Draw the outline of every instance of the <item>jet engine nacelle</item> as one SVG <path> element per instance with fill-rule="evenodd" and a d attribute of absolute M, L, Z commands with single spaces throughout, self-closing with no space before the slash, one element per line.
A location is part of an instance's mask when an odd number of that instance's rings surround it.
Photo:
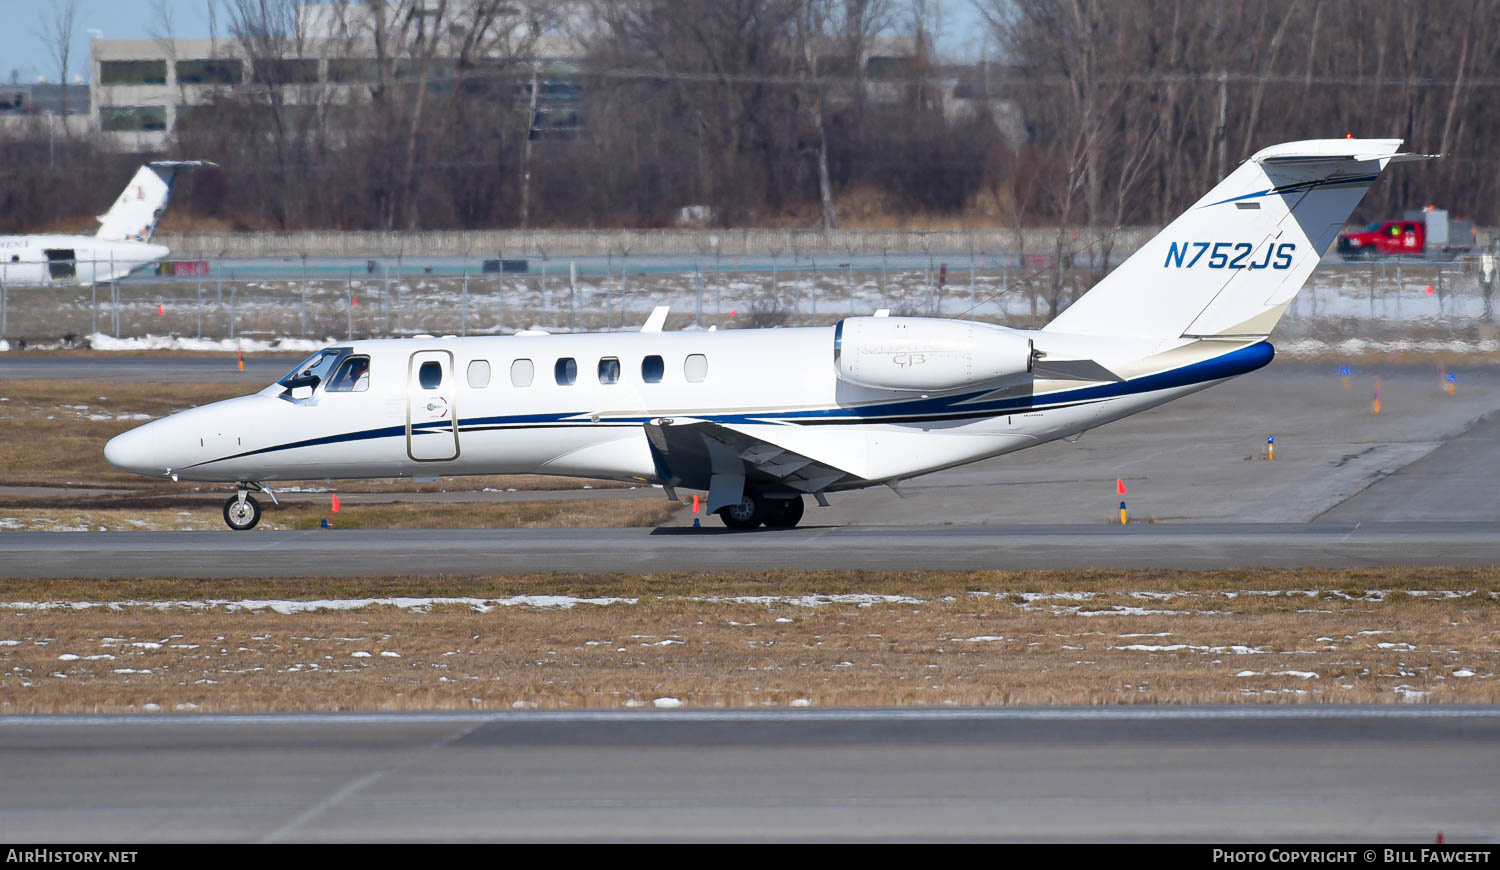
<path fill-rule="evenodd" d="M 866 387 L 916 391 L 939 391 L 956 389 L 1030 372 L 1033 358 L 1032 341 L 1003 328 L 968 322 L 922 318 L 852 317 L 840 321 L 835 330 L 834 355 L 835 369 L 840 380 Z"/>

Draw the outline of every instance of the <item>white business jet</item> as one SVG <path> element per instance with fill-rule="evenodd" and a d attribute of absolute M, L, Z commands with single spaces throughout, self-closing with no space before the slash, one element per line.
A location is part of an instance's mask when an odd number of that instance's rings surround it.
<path fill-rule="evenodd" d="M 1388 163 L 1426 157 L 1396 153 L 1401 141 L 1341 139 L 1286 143 L 1261 150 L 1042 330 L 1019 330 L 977 322 L 911 317 L 848 317 L 831 327 L 662 332 L 663 307 L 636 333 L 352 341 L 321 350 L 261 392 L 188 410 L 126 432 L 107 443 L 105 457 L 117 469 L 176 480 L 238 482 L 223 511 L 231 529 L 254 528 L 262 511 L 251 491 L 275 494 L 266 483 L 279 480 L 538 473 L 656 483 L 675 501 L 678 488 L 708 491 L 707 507 L 735 529 L 795 526 L 807 495 L 826 506 L 828 492 L 883 485 L 1071 436 L 1265 366 L 1274 355 L 1266 339 L 1364 194 Z"/>
<path fill-rule="evenodd" d="M 168 256 L 169 248 L 150 243 L 161 217 L 167 207 L 174 182 L 179 172 L 214 165 L 205 161 L 159 161 L 142 165 L 106 214 L 97 219 L 102 223 L 95 236 L 54 234 L 0 236 L 0 280 L 8 286 L 43 285 L 88 285 L 118 279 Z"/>

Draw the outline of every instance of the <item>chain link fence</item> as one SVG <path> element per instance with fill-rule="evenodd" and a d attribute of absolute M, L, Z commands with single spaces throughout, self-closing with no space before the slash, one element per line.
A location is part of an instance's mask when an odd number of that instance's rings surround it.
<path fill-rule="evenodd" d="M 100 285 L 9 286 L 0 273 L 0 338 L 11 348 L 89 345 L 91 336 L 279 342 L 291 339 L 321 341 L 393 336 L 508 334 L 531 328 L 557 332 L 636 329 L 659 304 L 672 307 L 667 329 L 828 325 L 842 317 L 885 309 L 896 315 L 964 317 L 1026 328 L 1039 327 L 1096 281 L 1100 271 L 1040 255 L 978 255 L 947 258 L 921 256 L 781 261 L 766 256 L 749 265 L 726 261 L 669 265 L 615 259 L 591 271 L 577 260 L 553 259 L 541 270 L 516 273 L 456 270 L 452 273 L 411 272 L 386 264 L 295 274 L 246 275 L 209 268 L 208 273 L 173 277 L 148 275 Z M 1367 334 L 1494 338 L 1494 260 L 1475 257 L 1440 263 L 1388 260 L 1350 264 L 1332 262 L 1317 270 L 1277 334 L 1334 338 Z"/>

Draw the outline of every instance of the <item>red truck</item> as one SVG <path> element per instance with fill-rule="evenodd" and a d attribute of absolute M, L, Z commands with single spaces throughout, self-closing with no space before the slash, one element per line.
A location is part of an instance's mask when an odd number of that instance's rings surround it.
<path fill-rule="evenodd" d="M 1429 206 L 1425 210 L 1407 212 L 1403 220 L 1378 222 L 1370 225 L 1362 232 L 1340 234 L 1336 249 L 1345 260 L 1396 255 L 1451 258 L 1473 250 L 1477 244 L 1477 234 L 1472 222 L 1450 220 L 1447 211 Z"/>

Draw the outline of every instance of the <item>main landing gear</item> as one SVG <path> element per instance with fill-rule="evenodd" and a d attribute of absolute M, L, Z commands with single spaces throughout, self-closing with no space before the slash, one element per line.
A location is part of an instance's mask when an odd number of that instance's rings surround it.
<path fill-rule="evenodd" d="M 223 516 L 230 529 L 238 531 L 247 531 L 254 528 L 260 520 L 262 512 L 259 502 L 248 494 L 251 490 L 264 492 L 270 496 L 273 502 L 279 504 L 273 491 L 264 485 L 248 481 L 241 481 L 237 493 L 226 502 L 223 509 Z"/>
<path fill-rule="evenodd" d="M 805 513 L 803 498 L 799 495 L 788 498 L 774 498 L 746 490 L 739 503 L 720 508 L 718 512 L 726 527 L 737 530 L 748 530 L 764 524 L 768 528 L 794 528 Z"/>

